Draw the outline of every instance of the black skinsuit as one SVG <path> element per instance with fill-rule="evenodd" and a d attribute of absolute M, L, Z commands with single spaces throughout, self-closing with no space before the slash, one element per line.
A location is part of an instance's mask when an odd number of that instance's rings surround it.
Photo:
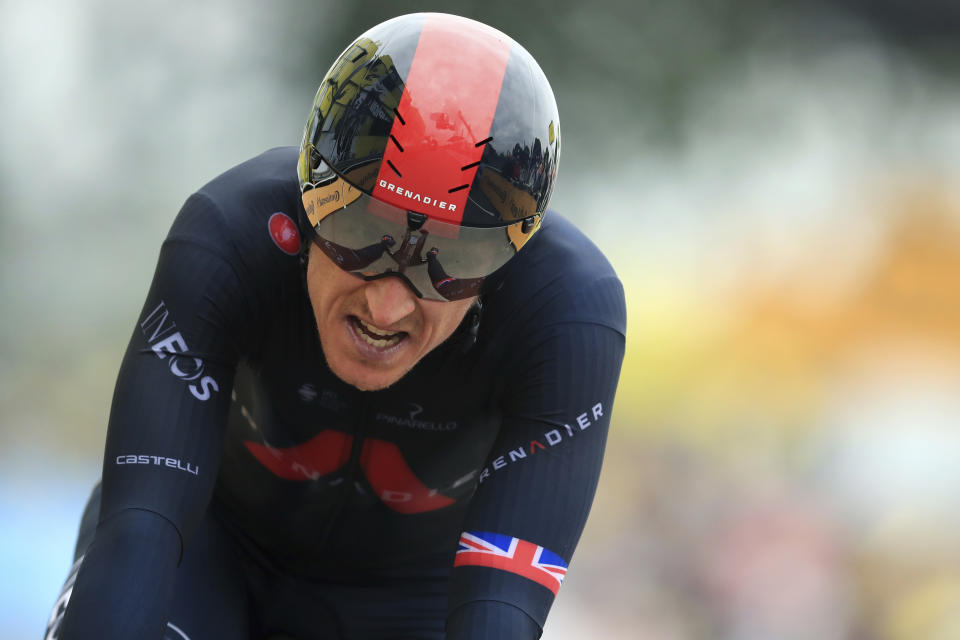
<path fill-rule="evenodd" d="M 109 423 L 102 482 L 92 499 L 78 543 L 78 573 L 71 575 L 72 592 L 58 602 L 49 638 L 232 638 L 284 633 L 297 638 L 442 637 L 455 638 L 534 637 L 539 633 L 586 520 L 597 483 L 624 346 L 625 312 L 622 286 L 602 254 L 568 222 L 552 212 L 522 252 L 484 284 L 484 309 L 476 344 L 464 352 L 462 331 L 428 355 L 390 389 L 364 393 L 338 380 L 325 364 L 294 243 L 270 231 L 300 218 L 295 148 L 269 150 L 217 178 L 187 200 L 162 247 L 154 280 L 120 369 Z M 460 540 L 462 532 L 502 543 L 503 553 L 478 551 Z M 517 559 L 529 547 L 546 566 L 502 559 L 514 537 Z"/>

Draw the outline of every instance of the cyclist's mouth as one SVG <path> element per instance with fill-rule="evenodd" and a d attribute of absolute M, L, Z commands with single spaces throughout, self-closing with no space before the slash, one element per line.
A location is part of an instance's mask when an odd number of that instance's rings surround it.
<path fill-rule="evenodd" d="M 379 329 L 365 322 L 359 318 L 351 315 L 349 318 L 349 322 L 354 334 L 362 343 L 370 346 L 378 350 L 386 350 L 397 345 L 409 335 L 405 332 L 390 332 Z"/>

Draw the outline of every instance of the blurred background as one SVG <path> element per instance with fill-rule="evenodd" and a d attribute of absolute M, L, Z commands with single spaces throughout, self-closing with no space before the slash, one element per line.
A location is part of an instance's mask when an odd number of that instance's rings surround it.
<path fill-rule="evenodd" d="M 98 475 L 115 372 L 150 280 L 161 240 L 186 196 L 223 170 L 272 146 L 298 144 L 311 99 L 328 65 L 358 33 L 393 14 L 441 9 L 484 20 L 524 42 L 553 81 L 563 124 L 563 151 L 553 207 L 577 222 L 606 252 L 626 285 L 629 318 L 627 350 L 604 470 L 594 510 L 543 636 L 549 639 L 891 640 L 960 638 L 960 45 L 960 4 L 946 0 L 823 0 L 794 3 L 754 0 L 431 2 L 228 1 L 0 0 L 0 613 L 0 639 L 39 638 L 68 569 L 81 507 Z"/>

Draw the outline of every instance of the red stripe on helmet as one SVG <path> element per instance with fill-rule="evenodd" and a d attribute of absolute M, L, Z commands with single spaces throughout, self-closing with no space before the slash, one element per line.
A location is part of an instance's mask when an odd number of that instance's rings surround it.
<path fill-rule="evenodd" d="M 467 19 L 443 14 L 429 14 L 425 20 L 398 108 L 399 117 L 393 120 L 391 134 L 372 194 L 379 199 L 405 209 L 421 212 L 431 217 L 456 224 L 460 223 L 477 167 L 462 168 L 480 160 L 488 137 L 498 102 L 511 42 L 490 27 Z"/>

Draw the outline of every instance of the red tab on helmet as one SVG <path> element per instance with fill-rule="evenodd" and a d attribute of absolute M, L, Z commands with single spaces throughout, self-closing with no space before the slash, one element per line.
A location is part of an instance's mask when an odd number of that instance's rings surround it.
<path fill-rule="evenodd" d="M 498 32 L 479 23 L 443 14 L 431 14 L 425 20 L 393 125 L 373 192 L 374 197 L 399 207 L 424 213 L 431 217 L 456 224 L 461 222 L 468 195 L 492 124 L 506 68 L 511 43 Z"/>

